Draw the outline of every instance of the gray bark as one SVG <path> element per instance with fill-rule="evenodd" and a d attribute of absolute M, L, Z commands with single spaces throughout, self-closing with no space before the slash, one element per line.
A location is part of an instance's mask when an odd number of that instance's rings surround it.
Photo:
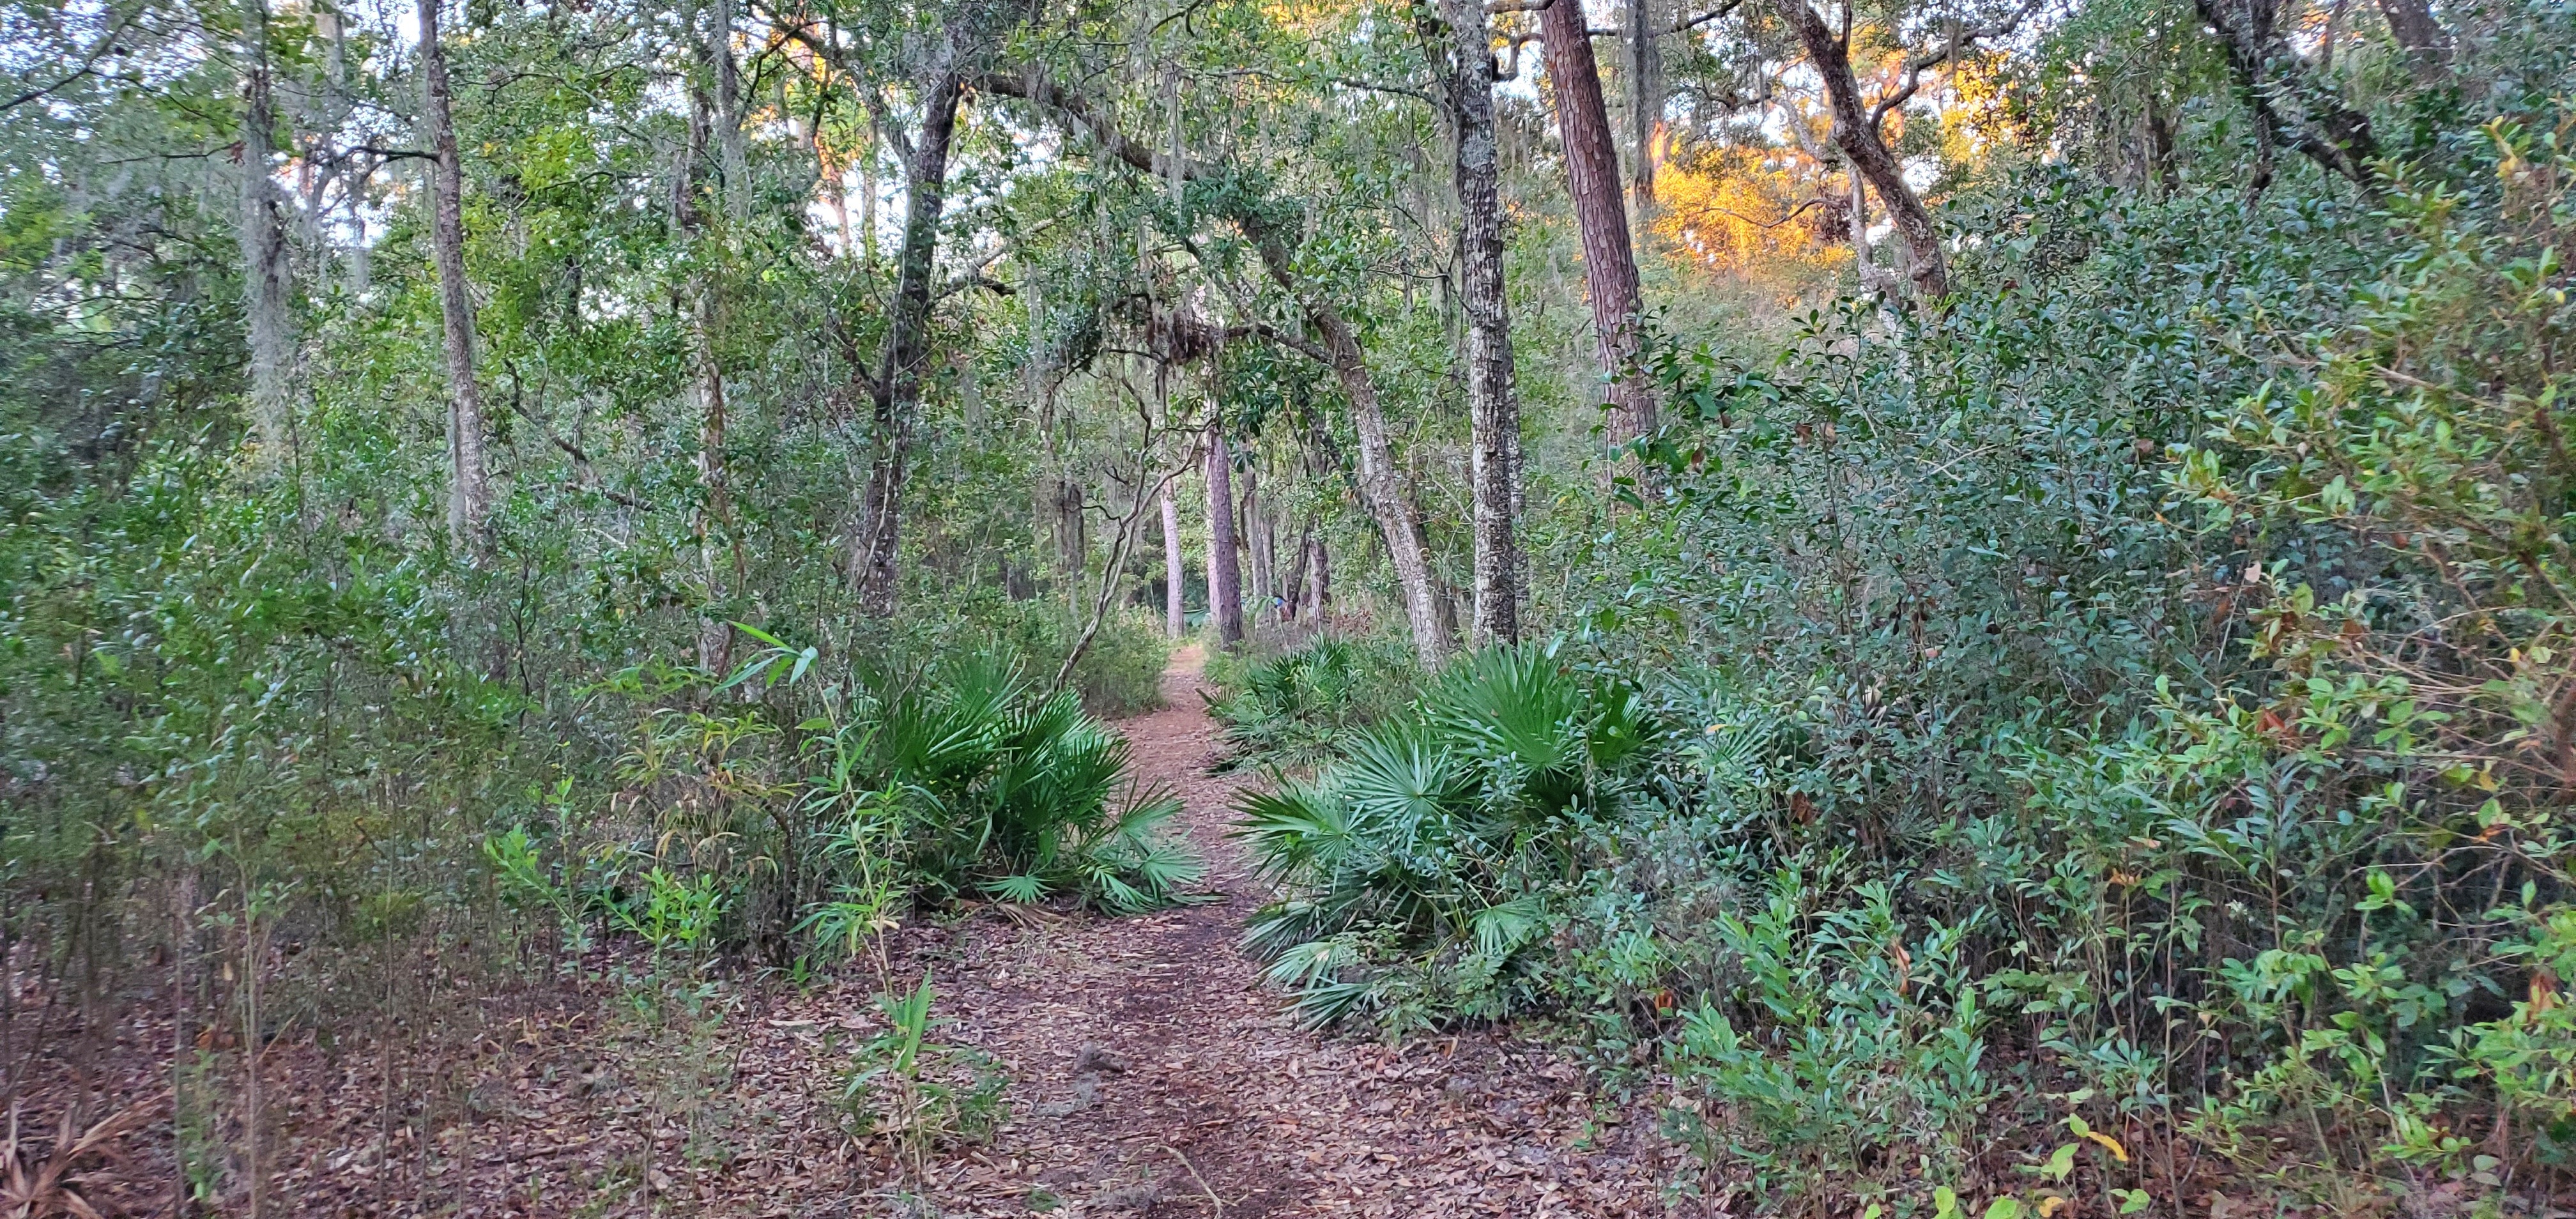
<path fill-rule="evenodd" d="M 1307 542 L 1307 601 L 1314 622 L 1320 627 L 1329 618 L 1331 603 L 1331 578 L 1330 557 L 1324 538 L 1318 533 L 1310 533 Z"/>
<path fill-rule="evenodd" d="M 461 159 L 453 128 L 451 94 L 440 34 L 440 0 L 418 0 L 424 99 L 424 133 L 431 150 L 432 244 L 438 279 L 445 353 L 451 391 L 447 433 L 451 475 L 449 528 L 459 546 L 469 545 L 480 529 L 490 504 L 484 411 L 475 372 L 475 335 L 473 309 L 464 263 L 461 211 Z"/>
<path fill-rule="evenodd" d="M 1208 591 L 1211 612 L 1220 645 L 1230 647 L 1240 644 L 1244 636 L 1233 500 L 1227 444 L 1214 423 L 1208 429 L 1205 464 L 1209 524 Z"/>
<path fill-rule="evenodd" d="M 921 126 L 907 168 L 907 210 L 898 267 L 897 288 L 874 388 L 875 447 L 861 515 L 859 599 L 862 612 L 881 618 L 893 614 L 898 583 L 902 501 L 927 355 L 938 226 L 944 207 L 945 179 L 964 82 L 951 51 L 945 57 L 951 62 L 932 71 L 924 90 Z"/>
<path fill-rule="evenodd" d="M 1159 492 L 1165 572 L 1165 620 L 1167 637 L 1178 638 L 1186 632 L 1186 622 L 1184 595 L 1184 564 L 1180 541 L 1180 526 L 1177 506 L 1166 483 Z"/>
<path fill-rule="evenodd" d="M 248 323 L 251 428 L 257 447 L 255 463 L 261 470 L 276 471 L 292 457 L 294 445 L 292 367 L 295 341 L 290 309 L 286 224 L 270 165 L 275 116 L 268 48 L 268 18 L 265 0 L 250 0 L 245 6 L 246 36 L 251 42 L 244 77 L 245 110 L 241 129 L 239 239 L 245 267 L 244 302 Z"/>
<path fill-rule="evenodd" d="M 1471 421 L 1470 450 L 1474 579 L 1470 640 L 1476 647 L 1519 639 L 1518 609 L 1523 587 L 1522 562 L 1516 536 L 1519 472 L 1517 467 L 1518 419 L 1504 272 L 1504 247 L 1493 98 L 1494 68 L 1486 14 L 1478 0 L 1447 0 L 1444 6 L 1452 38 L 1446 84 L 1456 130 L 1454 177 L 1461 208 L 1459 255 L 1463 270 L 1463 307 L 1468 321 L 1467 372 Z"/>
<path fill-rule="evenodd" d="M 1862 97 L 1850 59 L 1847 35 L 1830 27 L 1806 0 L 1788 0 L 1782 7 L 1826 90 L 1832 120 L 1830 137 L 1852 166 L 1887 207 L 1912 264 L 1910 275 L 1918 296 L 1934 301 L 1949 295 L 1947 258 L 1930 214 L 1904 177 L 1901 166 L 1883 140 Z"/>
<path fill-rule="evenodd" d="M 2427 0 L 2379 0 L 2379 7 L 2394 39 L 2405 53 L 2408 67 L 2420 83 L 2435 84 L 2447 77 L 2451 50 L 2450 36 L 2433 13 Z"/>
<path fill-rule="evenodd" d="M 1243 547 L 1249 569 L 1249 591 L 1253 606 L 1252 622 L 1256 626 L 1267 616 L 1272 589 L 1272 573 L 1264 543 L 1265 521 L 1259 490 L 1258 467 L 1247 465 L 1243 479 L 1244 485 L 1239 516 Z"/>

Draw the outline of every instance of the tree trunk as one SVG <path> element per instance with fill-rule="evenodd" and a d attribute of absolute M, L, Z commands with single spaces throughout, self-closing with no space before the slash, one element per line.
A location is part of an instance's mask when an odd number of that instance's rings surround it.
<path fill-rule="evenodd" d="M 734 0 L 713 0 L 712 23 L 705 54 L 714 70 L 716 128 L 721 178 L 722 204 L 728 218 L 738 223 L 748 215 L 751 191 L 746 142 L 742 126 L 743 103 L 739 67 L 732 53 L 731 38 L 735 16 Z"/>
<path fill-rule="evenodd" d="M 2379 6 L 2394 39 L 2405 52 L 2409 69 L 2421 84 L 2438 84 L 2447 76 L 2450 53 L 2450 40 L 2447 32 L 2434 15 L 2427 0 L 2379 0 Z"/>
<path fill-rule="evenodd" d="M 1437 666 L 1449 649 L 1420 520 L 1411 508 L 1394 465 L 1390 435 L 1365 357 L 1348 322 L 1328 300 L 1308 292 L 1295 267 L 1291 247 L 1277 220 L 1251 199 L 1227 195 L 1224 215 L 1252 242 L 1268 276 L 1300 303 L 1310 335 L 1298 348 L 1332 369 L 1349 402 L 1361 449 L 1356 480 L 1362 502 L 1385 539 L 1418 657 L 1427 666 Z M 1156 178 L 1197 178 L 1209 172 L 1206 167 L 1157 152 L 1119 131 L 1097 107 L 1040 76 L 984 77 L 982 88 L 1035 102 L 1092 134 L 1112 156 Z"/>
<path fill-rule="evenodd" d="M 692 523 L 707 584 L 708 607 L 719 607 L 729 595 L 747 584 L 746 562 L 731 512 L 726 448 L 728 420 L 727 402 L 715 344 L 717 317 L 716 289 L 711 278 L 698 289 L 693 352 L 701 418 L 700 440 L 696 463 L 702 498 Z M 730 668 L 731 626 L 718 613 L 701 613 L 699 653 L 701 667 L 720 677 Z M 722 554 L 729 551 L 732 580 L 728 585 Z"/>
<path fill-rule="evenodd" d="M 1936 227 L 1920 198 L 1903 178 L 1902 167 L 1882 139 L 1863 101 L 1850 60 L 1847 36 L 1831 28 L 1805 0 L 1792 0 L 1782 7 L 1826 90 L 1832 119 L 1831 138 L 1853 167 L 1887 206 L 1912 264 L 1911 278 L 1920 299 L 1936 301 L 1949 295 L 1948 267 Z"/>
<path fill-rule="evenodd" d="M 1240 512 L 1241 540 L 1249 569 L 1249 592 L 1253 607 L 1251 625 L 1256 629 L 1266 616 L 1270 602 L 1273 577 L 1263 542 L 1265 529 L 1257 466 L 1248 465 L 1244 473 Z"/>
<path fill-rule="evenodd" d="M 1208 431 L 1205 464 L 1209 526 L 1209 543 L 1207 579 L 1211 613 L 1221 646 L 1232 647 L 1243 641 L 1240 580 L 1229 461 L 1226 443 L 1213 422 Z"/>
<path fill-rule="evenodd" d="M 265 0 L 252 0 L 245 5 L 246 37 L 251 42 L 244 72 L 245 111 L 242 125 L 239 239 L 245 266 L 245 297 L 250 355 L 250 424 L 258 448 L 254 460 L 258 469 L 274 472 L 293 455 L 292 363 L 295 340 L 289 310 L 289 276 L 285 222 L 278 205 L 278 191 L 270 176 L 275 118 L 268 51 L 268 18 Z"/>
<path fill-rule="evenodd" d="M 1320 533 L 1310 533 L 1306 542 L 1307 558 L 1307 600 L 1314 623 L 1320 628 L 1328 621 L 1331 605 L 1331 573 L 1329 553 L 1325 540 Z"/>
<path fill-rule="evenodd" d="M 1282 579 L 1280 592 L 1282 600 L 1280 617 L 1283 623 L 1294 623 L 1301 619 L 1305 602 L 1304 591 L 1309 559 L 1309 544 L 1314 529 L 1311 518 L 1302 528 L 1291 565 Z"/>
<path fill-rule="evenodd" d="M 1184 592 L 1185 564 L 1180 542 L 1180 527 L 1177 507 L 1167 482 L 1159 492 L 1166 582 L 1165 595 L 1165 621 L 1167 637 L 1178 638 L 1186 632 Z"/>
<path fill-rule="evenodd" d="M 1513 381 L 1513 361 L 1504 278 L 1504 246 L 1492 88 L 1494 71 L 1487 17 L 1479 0 L 1446 0 L 1452 42 L 1446 83 L 1456 128 L 1454 176 L 1463 216 L 1458 242 L 1463 272 L 1463 303 L 1468 325 L 1467 375 L 1471 418 L 1470 466 L 1473 527 L 1473 607 L 1469 640 L 1475 646 L 1518 641 L 1522 563 L 1516 538 L 1518 414 Z"/>
<path fill-rule="evenodd" d="M 1656 407 L 1639 363 L 1641 292 L 1623 201 L 1616 151 L 1591 42 L 1579 0 L 1557 0 L 1540 10 L 1541 37 L 1583 249 L 1587 288 L 1603 374 L 1610 379 L 1611 441 L 1623 445 L 1654 431 Z"/>
<path fill-rule="evenodd" d="M 2317 80 L 2277 32 L 2277 0 L 2195 0 L 2195 8 L 2208 27 L 2216 31 L 2241 96 L 2257 120 L 2259 140 L 2267 153 L 2271 142 L 2287 142 L 2325 169 L 2351 180 L 2366 195 L 2377 195 L 2381 176 L 2370 163 L 2379 155 L 2367 117 L 2345 105 L 2330 82 Z"/>
<path fill-rule="evenodd" d="M 1394 464 L 1391 442 L 1381 406 L 1354 333 L 1337 311 L 1318 306 L 1310 320 L 1324 331 L 1325 350 L 1350 403 L 1359 443 L 1358 482 L 1361 499 L 1385 538 L 1418 661 L 1427 669 L 1436 667 L 1447 657 L 1451 642 L 1440 606 L 1440 594 L 1429 567 L 1427 539 L 1420 518 L 1405 494 Z"/>
<path fill-rule="evenodd" d="M 1080 483 L 1058 476 L 1054 481 L 1053 532 L 1057 555 L 1057 575 L 1065 590 L 1069 607 L 1078 609 L 1081 599 L 1081 585 L 1087 570 L 1088 545 L 1085 489 Z"/>
<path fill-rule="evenodd" d="M 475 338 L 473 308 L 465 272 L 461 212 L 461 159 L 453 129 L 451 95 L 439 30 L 440 0 L 418 0 L 426 141 L 431 148 L 432 244 L 438 277 L 445 352 L 451 390 L 448 435 L 451 476 L 449 523 L 452 538 L 462 548 L 477 535 L 490 504 L 483 408 L 475 373 Z"/>
<path fill-rule="evenodd" d="M 875 445 L 861 516 L 860 609 L 880 619 L 892 615 L 898 585 L 901 505 L 927 355 L 938 225 L 944 206 L 945 178 L 963 86 L 961 74 L 947 67 L 934 72 L 924 95 L 921 125 L 907 170 L 907 210 L 894 300 L 874 388 Z"/>
<path fill-rule="evenodd" d="M 1666 84 L 1659 40 L 1668 19 L 1653 0 L 1628 0 L 1626 33 L 1630 131 L 1632 205 L 1640 230 L 1654 201 L 1658 163 L 1657 140 L 1661 133 Z"/>
<path fill-rule="evenodd" d="M 692 362 L 701 422 L 696 468 L 700 483 L 700 500 L 693 514 L 692 531 L 700 552 L 707 607 L 700 615 L 698 654 L 701 667 L 721 678 L 729 669 L 732 629 L 719 607 L 748 584 L 747 564 L 731 510 L 727 453 L 728 407 L 717 346 L 721 302 L 718 269 L 710 258 L 697 269 L 692 318 Z M 729 216 L 741 217 L 745 176 L 736 171 L 742 147 L 738 80 L 729 43 L 731 0 L 717 0 L 712 30 L 701 46 L 717 89 L 711 102 L 693 87 L 695 108 L 708 111 L 720 151 L 720 199 Z M 703 125 L 693 124 L 690 153 L 680 175 L 681 223 L 702 249 L 711 243 L 692 188 L 703 153 Z"/>

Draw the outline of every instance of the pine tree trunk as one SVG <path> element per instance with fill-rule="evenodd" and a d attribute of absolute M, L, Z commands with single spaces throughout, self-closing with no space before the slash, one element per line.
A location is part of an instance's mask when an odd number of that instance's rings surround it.
<path fill-rule="evenodd" d="M 251 0 L 245 7 L 245 37 L 252 42 L 244 69 L 245 112 L 242 125 L 239 239 L 245 266 L 245 297 L 250 355 L 250 425 L 257 447 L 255 466 L 273 473 L 292 457 L 293 438 L 292 362 L 295 341 L 290 312 L 285 220 L 278 206 L 278 191 L 270 176 L 275 118 L 268 48 L 268 18 L 265 0 Z"/>
<path fill-rule="evenodd" d="M 1475 647 L 1518 640 L 1518 610 L 1523 576 L 1515 528 L 1518 474 L 1515 457 L 1518 420 L 1504 275 L 1504 246 L 1492 88 L 1494 68 L 1486 14 L 1478 0 L 1446 0 L 1452 41 L 1447 86 L 1456 128 L 1454 176 L 1463 215 L 1459 244 L 1468 332 L 1467 371 L 1471 419 L 1470 465 L 1473 526 L 1473 607 L 1469 639 Z"/>
<path fill-rule="evenodd" d="M 1244 637 L 1230 464 L 1226 442 L 1213 423 L 1208 430 L 1205 463 L 1209 525 L 1208 592 L 1211 612 L 1221 646 L 1231 647 L 1240 644 Z"/>
<path fill-rule="evenodd" d="M 1583 249 L 1587 287 L 1603 374 L 1610 379 L 1611 440 L 1622 445 L 1654 431 L 1656 406 L 1639 364 L 1641 289 L 1626 217 L 1615 145 L 1582 6 L 1577 0 L 1557 0 L 1540 11 L 1541 38 Z"/>
<path fill-rule="evenodd" d="M 894 299 L 874 389 L 874 448 L 861 516 L 859 598 L 861 612 L 880 618 L 893 614 L 898 584 L 902 497 L 919 406 L 923 367 L 927 359 L 938 225 L 944 206 L 945 179 L 963 86 L 962 76 L 951 68 L 934 72 L 924 95 L 921 124 L 907 171 L 907 210 Z"/>
<path fill-rule="evenodd" d="M 431 150 L 432 244 L 438 277 L 445 352 L 451 391 L 448 431 L 451 472 L 449 524 L 452 537 L 461 548 L 471 545 L 490 505 L 484 413 L 475 371 L 475 337 L 473 308 L 465 270 L 461 213 L 461 159 L 453 128 L 451 94 L 439 28 L 440 0 L 418 0 L 424 97 L 424 134 Z"/>
<path fill-rule="evenodd" d="M 1184 558 L 1180 542 L 1181 533 L 1177 506 L 1166 483 L 1159 493 L 1165 572 L 1165 620 L 1167 637 L 1178 638 L 1186 632 L 1184 588 Z"/>

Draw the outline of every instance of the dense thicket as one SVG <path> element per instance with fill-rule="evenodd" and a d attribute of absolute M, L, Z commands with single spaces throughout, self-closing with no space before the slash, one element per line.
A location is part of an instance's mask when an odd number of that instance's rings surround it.
<path fill-rule="evenodd" d="M 1176 899 L 1194 874 L 1100 718 L 1151 704 L 1170 632 L 1206 621 L 1240 758 L 1279 780 L 1243 812 L 1282 898 L 1248 932 L 1313 1019 L 1403 1034 L 1472 1020 L 1554 1021 L 1703 1156 L 1697 1188 L 1784 1210 L 2143 1209 L 2267 1191 L 2337 1210 L 2541 1212 L 2576 1186 L 2576 893 L 2576 466 L 2568 457 L 2573 16 L 2545 0 L 1725 4 L 1017 4 L 970 0 L 369 6 L 148 2 L 0 7 L 0 765 L 0 1065 L 13 1095 L 121 1105 L 134 1028 L 151 1031 L 179 1194 L 256 1213 L 267 1189 L 261 1047 L 299 1028 L 382 1074 L 388 1124 L 464 1105 L 440 1048 L 475 1044 L 505 999 L 617 964 L 666 1005 L 715 972 L 833 968 L 912 911 L 979 899 L 1133 910 Z"/>

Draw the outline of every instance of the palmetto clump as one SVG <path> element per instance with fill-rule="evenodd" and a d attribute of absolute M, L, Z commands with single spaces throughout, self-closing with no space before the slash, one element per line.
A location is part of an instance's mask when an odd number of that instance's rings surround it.
<path fill-rule="evenodd" d="M 1400 1024 L 1449 1015 L 1497 1014 L 1507 1002 L 1507 980 L 1519 956 L 1551 927 L 1547 889 L 1568 874 L 1577 824 L 1607 809 L 1661 731 L 1634 687 L 1582 676 L 1544 649 L 1521 647 L 1490 650 L 1457 662 L 1419 699 L 1411 716 L 1363 732 L 1316 776 L 1243 798 L 1243 830 L 1263 874 L 1285 894 L 1252 918 L 1246 944 L 1272 961 L 1271 979 L 1296 991 L 1301 1013 L 1319 1025 L 1370 1013 Z"/>

